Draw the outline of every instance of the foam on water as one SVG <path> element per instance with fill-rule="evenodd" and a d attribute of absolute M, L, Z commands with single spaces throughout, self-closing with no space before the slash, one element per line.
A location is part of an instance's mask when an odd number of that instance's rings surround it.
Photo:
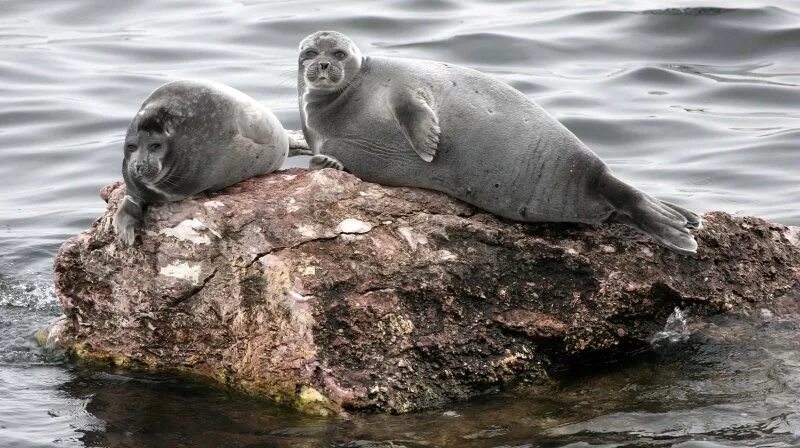
<path fill-rule="evenodd" d="M 668 318 L 663 330 L 653 335 L 650 341 L 651 345 L 658 346 L 664 344 L 673 344 L 687 341 L 691 335 L 691 331 L 687 327 L 689 319 L 685 312 L 676 306 L 673 312 Z"/>
<path fill-rule="evenodd" d="M 49 277 L 39 276 L 33 280 L 25 281 L 0 276 L 0 306 L 21 307 L 33 310 L 52 310 L 58 307 L 57 301 L 52 283 Z"/>

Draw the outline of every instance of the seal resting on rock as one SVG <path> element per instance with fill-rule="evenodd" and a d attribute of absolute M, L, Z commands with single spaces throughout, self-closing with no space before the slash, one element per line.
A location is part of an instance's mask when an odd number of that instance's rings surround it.
<path fill-rule="evenodd" d="M 141 225 L 147 203 L 175 201 L 203 192 L 213 192 L 254 176 L 266 174 L 278 169 L 288 155 L 302 154 L 308 149 L 304 140 L 285 130 L 273 114 L 254 99 L 235 89 L 215 82 L 194 80 L 182 80 L 168 83 L 154 91 L 144 102 L 130 124 L 125 139 L 122 172 L 128 192 L 113 219 L 115 232 L 124 244 L 131 245 L 135 240 L 135 230 Z"/>
<path fill-rule="evenodd" d="M 698 246 L 689 230 L 701 227 L 700 217 L 687 209 L 656 199 L 616 178 L 598 156 L 554 118 L 519 91 L 479 71 L 440 62 L 363 56 L 357 46 L 344 34 L 323 30 L 307 37 L 300 44 L 298 83 L 301 116 L 306 139 L 315 155 L 310 167 L 346 169 L 366 181 L 393 186 L 421 187 L 441 191 L 500 216 L 523 222 L 573 222 L 597 224 L 613 219 L 631 225 L 677 253 L 692 254 Z"/>

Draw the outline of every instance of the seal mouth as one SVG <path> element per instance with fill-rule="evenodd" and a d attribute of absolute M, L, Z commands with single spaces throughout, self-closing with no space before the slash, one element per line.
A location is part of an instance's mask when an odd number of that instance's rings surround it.
<path fill-rule="evenodd" d="M 147 163 L 142 164 L 138 164 L 134 165 L 130 171 L 135 177 L 145 181 L 154 181 L 160 175 L 162 171 L 160 167 L 153 164 Z"/>
<path fill-rule="evenodd" d="M 319 77 L 314 80 L 309 82 L 309 86 L 313 89 L 319 89 L 327 91 L 336 89 L 340 83 L 330 78 L 324 77 Z"/>

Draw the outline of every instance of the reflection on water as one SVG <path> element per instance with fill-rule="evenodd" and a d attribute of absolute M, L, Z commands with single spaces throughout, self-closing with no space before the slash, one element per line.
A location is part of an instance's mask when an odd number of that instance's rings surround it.
<path fill-rule="evenodd" d="M 302 37 L 321 28 L 345 31 L 368 54 L 445 60 L 487 71 L 537 100 L 602 156 L 620 177 L 660 197 L 702 211 L 717 209 L 800 225 L 799 145 L 800 139 L 800 4 L 793 0 L 669 1 L 585 0 L 565 2 L 419 0 L 171 1 L 44 0 L 35 2 L 7 1 L 0 7 L 0 397 L 0 446 L 165 446 L 346 446 L 350 447 L 449 446 L 482 447 L 583 444 L 614 446 L 621 444 L 703 446 L 758 444 L 783 447 L 798 442 L 798 339 L 796 322 L 773 317 L 758 321 L 720 321 L 660 342 L 657 356 L 545 387 L 514 390 L 418 415 L 357 417 L 343 422 L 304 417 L 270 404 L 181 379 L 144 377 L 128 372 L 98 372 L 65 364 L 63 359 L 40 352 L 30 335 L 61 312 L 49 286 L 50 262 L 61 241 L 87 227 L 105 207 L 96 194 L 100 186 L 120 177 L 121 141 L 130 116 L 154 87 L 184 77 L 210 78 L 241 89 L 271 108 L 287 128 L 299 128 L 294 80 L 295 48 Z"/>
<path fill-rule="evenodd" d="M 343 420 L 309 417 L 256 398 L 243 396 L 185 378 L 150 376 L 134 372 L 112 372 L 62 366 L 33 367 L 21 365 L 0 369 L 0 396 L 12 397 L 12 404 L 3 404 L 9 412 L 0 414 L 0 443 L 4 446 L 35 446 L 22 441 L 57 439 L 60 446 L 267 447 L 392 447 L 455 446 L 462 447 L 559 446 L 582 442 L 597 445 L 669 446 L 678 442 L 708 440 L 727 445 L 750 444 L 788 446 L 800 442 L 800 377 L 796 376 L 800 361 L 800 322 L 767 315 L 756 319 L 739 320 L 721 316 L 705 322 L 691 322 L 692 335 L 659 344 L 654 352 L 623 365 L 615 365 L 603 372 L 586 373 L 545 386 L 523 386 L 445 408 L 409 415 L 365 415 Z"/>

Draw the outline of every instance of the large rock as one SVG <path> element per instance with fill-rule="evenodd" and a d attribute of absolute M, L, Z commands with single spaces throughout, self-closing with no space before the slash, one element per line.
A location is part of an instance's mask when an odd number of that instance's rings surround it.
<path fill-rule="evenodd" d="M 143 242 L 126 249 L 115 241 L 109 223 L 125 187 L 117 183 L 102 189 L 109 209 L 89 230 L 65 242 L 55 262 L 55 285 L 67 317 L 52 328 L 50 337 L 79 357 L 113 364 L 192 372 L 317 413 L 363 410 L 406 412 L 472 396 L 514 380 L 541 381 L 566 366 L 576 366 L 643 346 L 663 325 L 676 306 L 692 308 L 695 313 L 740 312 L 767 306 L 799 282 L 800 250 L 794 245 L 796 230 L 754 218 L 735 218 L 723 213 L 706 214 L 704 229 L 696 233 L 700 249 L 694 258 L 671 253 L 623 226 L 528 225 L 504 221 L 436 192 L 404 188 L 390 188 L 363 182 L 344 172 L 290 170 L 243 182 L 218 194 L 152 207 L 148 213 Z"/>

